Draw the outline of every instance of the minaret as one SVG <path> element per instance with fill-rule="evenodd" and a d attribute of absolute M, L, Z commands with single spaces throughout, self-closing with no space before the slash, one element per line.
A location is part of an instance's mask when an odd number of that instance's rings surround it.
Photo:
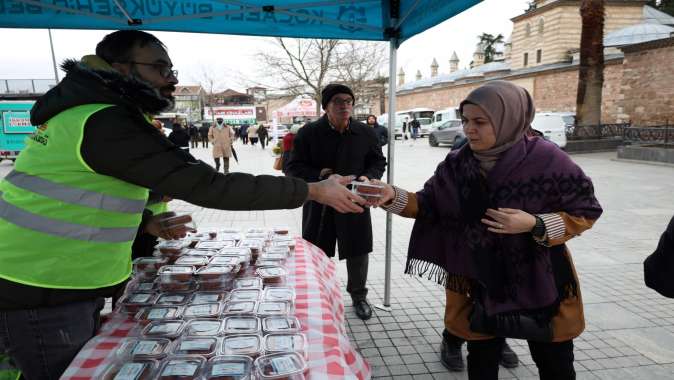
<path fill-rule="evenodd" d="M 422 75 L 420 71 L 421 70 L 417 70 L 417 72 L 415 78 L 418 81 L 422 79 Z"/>
<path fill-rule="evenodd" d="M 451 73 L 458 71 L 459 63 L 459 59 L 455 51 L 454 51 L 449 61 L 450 70 L 450 74 Z"/>
<path fill-rule="evenodd" d="M 432 63 L 430 67 L 431 69 L 431 77 L 436 77 L 438 74 L 438 70 L 439 66 L 435 58 L 434 58 Z"/>
<path fill-rule="evenodd" d="M 401 67 L 398 74 L 398 86 L 400 86 L 404 84 L 405 82 L 405 74 L 402 67 Z"/>

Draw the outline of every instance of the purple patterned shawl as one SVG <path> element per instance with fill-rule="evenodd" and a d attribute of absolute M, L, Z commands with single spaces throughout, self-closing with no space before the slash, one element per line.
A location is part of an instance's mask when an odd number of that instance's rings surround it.
<path fill-rule="evenodd" d="M 592 182 L 566 153 L 553 144 L 538 137 L 524 137 L 503 154 L 485 179 L 480 173 L 479 163 L 468 145 L 449 154 L 417 195 L 419 211 L 410 240 L 406 272 L 436 280 L 451 290 L 462 293 L 482 294 L 480 300 L 488 315 L 504 315 L 541 312 L 550 318 L 555 314 L 560 300 L 576 293 L 577 288 L 570 265 L 562 256 L 566 246 L 547 247 L 537 244 L 529 233 L 511 235 L 491 233 L 480 220 L 485 214 L 487 208 L 503 207 L 523 210 L 532 214 L 559 212 L 595 220 L 601 215 L 602 210 L 594 195 Z"/>

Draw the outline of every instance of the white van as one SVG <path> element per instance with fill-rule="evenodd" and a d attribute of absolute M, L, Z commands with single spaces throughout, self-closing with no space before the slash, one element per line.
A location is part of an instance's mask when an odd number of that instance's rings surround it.
<path fill-rule="evenodd" d="M 438 126 L 439 126 L 450 120 L 461 120 L 461 116 L 458 107 L 450 107 L 445 109 L 441 110 L 435 112 L 432 123 L 430 127 L 431 131 L 437 130 Z"/>
<path fill-rule="evenodd" d="M 575 114 L 568 112 L 540 112 L 535 114 L 532 124 L 532 128 L 541 132 L 545 139 L 553 142 L 561 148 L 565 147 L 567 143 L 566 134 L 566 126 L 575 124 Z"/>

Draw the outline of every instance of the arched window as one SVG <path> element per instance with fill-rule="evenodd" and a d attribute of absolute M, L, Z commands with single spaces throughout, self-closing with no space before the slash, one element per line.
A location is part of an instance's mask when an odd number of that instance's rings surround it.
<path fill-rule="evenodd" d="M 545 23 L 543 18 L 541 18 L 538 22 L 538 33 L 542 35 L 543 34 L 544 34 L 545 25 L 544 25 Z"/>
<path fill-rule="evenodd" d="M 527 23 L 525 27 L 525 36 L 528 37 L 531 35 L 531 24 L 529 23 Z"/>

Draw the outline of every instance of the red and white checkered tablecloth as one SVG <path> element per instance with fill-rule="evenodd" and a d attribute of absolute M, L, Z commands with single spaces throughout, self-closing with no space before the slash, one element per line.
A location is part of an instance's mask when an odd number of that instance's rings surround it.
<path fill-rule="evenodd" d="M 336 266 L 320 249 L 305 240 L 297 239 L 295 253 L 286 263 L 289 273 L 287 281 L 289 286 L 294 286 L 296 293 L 295 314 L 301 323 L 303 331 L 307 338 L 307 346 L 308 368 L 307 379 L 368 379 L 372 376 L 370 366 L 353 347 L 348 339 L 344 325 L 344 309 L 339 282 L 336 277 Z M 121 340 L 130 334 L 136 325 L 133 321 L 117 319 L 113 318 L 102 326 L 101 332 L 84 346 L 67 369 L 61 379 L 81 380 L 98 378 L 107 365 L 115 358 L 115 353 Z"/>

